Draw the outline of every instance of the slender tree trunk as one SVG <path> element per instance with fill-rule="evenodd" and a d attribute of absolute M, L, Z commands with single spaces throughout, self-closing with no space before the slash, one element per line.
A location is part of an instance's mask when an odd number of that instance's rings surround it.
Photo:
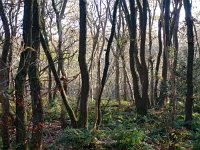
<path fill-rule="evenodd" d="M 113 40 L 115 32 L 116 22 L 117 7 L 118 7 L 119 0 L 116 0 L 114 6 L 113 16 L 111 32 L 108 42 L 108 43 L 105 56 L 105 64 L 104 68 L 103 75 L 101 82 L 101 84 L 98 97 L 97 102 L 96 112 L 96 116 L 94 124 L 94 128 L 95 130 L 98 129 L 101 123 L 101 98 L 106 81 L 107 77 L 107 76 L 109 65 L 110 50 L 112 45 Z"/>
<path fill-rule="evenodd" d="M 101 58 L 103 53 L 106 40 L 106 30 L 108 19 L 108 18 L 109 7 L 111 0 L 109 0 L 107 6 L 105 14 L 106 16 L 104 23 L 102 20 L 100 24 L 101 24 L 102 32 L 102 42 L 99 54 L 97 60 L 97 76 L 96 89 L 95 96 L 96 102 L 96 106 L 98 102 L 97 98 L 98 100 L 99 90 L 100 92 L 101 80 Z M 97 16 L 100 18 L 101 16 L 102 15 Z"/>
<path fill-rule="evenodd" d="M 124 59 L 122 59 L 123 71 L 123 99 L 126 100 L 128 99 L 127 95 L 128 95 L 127 91 L 128 87 L 127 89 L 127 83 L 126 70 L 126 64 Z M 132 91 L 131 88 L 130 90 Z"/>
<path fill-rule="evenodd" d="M 39 4 L 40 4 L 39 0 L 34 0 L 33 7 L 33 18 L 32 37 L 33 47 L 34 51 L 31 51 L 31 56 L 29 70 L 28 74 L 29 76 L 30 87 L 31 91 L 32 107 L 32 119 L 33 127 L 31 143 L 31 149 L 38 150 L 42 149 L 42 145 L 43 119 L 43 111 L 42 100 L 40 82 L 39 75 L 39 71 L 37 61 L 37 59 L 39 59 L 40 38 L 40 13 Z"/>
<path fill-rule="evenodd" d="M 146 64 L 145 51 L 146 36 L 147 20 L 147 0 L 143 0 L 143 5 L 140 4 L 139 0 L 137 0 L 137 3 L 139 7 L 140 17 L 140 33 L 141 37 L 140 48 L 140 54 L 141 66 L 141 70 L 142 70 L 140 75 L 142 80 L 141 82 L 142 88 L 142 94 L 141 105 L 143 105 L 144 113 L 145 115 L 146 113 L 148 104 L 149 104 L 148 90 L 149 84 L 148 73 L 148 69 Z"/>
<path fill-rule="evenodd" d="M 130 82 L 126 80 L 130 80 L 127 78 L 126 69 L 125 53 L 125 47 L 127 43 L 127 39 L 126 41 L 125 37 L 126 39 L 125 35 L 126 37 L 125 33 L 126 35 L 125 31 L 126 33 L 125 28 L 125 18 L 123 17 L 123 13 L 122 8 L 123 10 L 123 5 L 121 1 L 120 5 L 121 11 L 120 11 L 122 26 L 122 41 L 121 45 L 122 43 L 120 50 L 120 55 L 122 62 L 122 66 L 123 70 L 122 68 L 123 72 L 122 70 L 123 74 L 123 98 L 124 100 L 128 100 L 128 94 L 127 89 L 128 91 L 127 84 L 127 83 L 130 84 Z M 130 88 L 131 98 L 132 102 L 134 100 L 132 92 L 132 89 L 130 85 L 129 89 Z"/>
<path fill-rule="evenodd" d="M 121 32 L 120 34 L 122 18 L 121 15 L 121 5 L 119 5 L 119 13 L 118 17 L 119 19 L 117 29 L 116 42 L 117 40 L 116 52 L 114 52 L 115 60 L 115 98 L 119 105 L 119 106 L 121 105 L 120 96 L 120 84 L 119 86 L 120 82 L 119 84 L 120 80 L 120 62 L 119 62 L 121 47 L 122 47 L 121 42 Z"/>
<path fill-rule="evenodd" d="M 5 150 L 9 149 L 10 145 L 10 139 L 9 130 L 8 128 L 9 124 L 8 119 L 10 106 L 9 102 L 8 95 L 7 91 L 9 86 L 8 75 L 8 69 L 5 63 L 1 60 L 0 65 L 0 101 L 2 104 L 2 112 L 1 116 L 2 122 L 0 129 L 1 129 L 2 141 L 3 145 L 2 149 Z"/>
<path fill-rule="evenodd" d="M 131 98 L 133 105 L 135 102 L 134 96 L 133 92 L 130 79 L 129 78 L 128 74 L 125 68 L 125 75 L 129 89 L 130 93 L 130 98 Z"/>
<path fill-rule="evenodd" d="M 135 1 L 129 0 L 130 6 L 130 15 L 129 13 L 127 5 L 125 0 L 122 0 L 123 8 L 128 26 L 130 39 L 129 57 L 130 61 L 130 68 L 133 81 L 133 85 L 134 95 L 136 107 L 137 113 L 141 115 L 146 115 L 147 111 L 147 107 L 145 103 L 147 102 L 143 101 L 140 93 L 139 84 L 139 80 L 138 75 L 136 71 L 136 67 L 140 75 L 140 79 L 142 82 L 142 75 L 141 77 L 142 72 L 142 68 L 138 58 L 137 55 L 137 49 L 138 51 L 137 44 L 137 21 L 136 16 Z"/>
<path fill-rule="evenodd" d="M 52 75 L 50 67 L 48 70 L 48 101 L 51 106 L 53 102 L 52 88 Z"/>
<path fill-rule="evenodd" d="M 80 113 L 78 123 L 80 128 L 87 128 L 88 122 L 88 104 L 89 86 L 89 73 L 87 68 L 86 57 L 86 39 L 87 33 L 86 16 L 86 11 L 87 13 L 86 6 L 86 0 L 79 0 L 80 14 L 80 27 L 79 44 L 79 54 L 78 58 L 81 74 L 81 79 L 82 83 L 81 90 L 80 109 Z"/>
<path fill-rule="evenodd" d="M 62 29 L 63 29 L 62 25 L 62 21 L 61 23 L 63 17 L 67 2 L 69 1 L 67 0 L 63 0 L 62 5 L 60 10 L 57 9 L 56 5 L 55 0 L 52 0 L 52 4 L 54 11 L 56 15 L 56 22 L 58 33 L 58 43 L 56 51 L 57 51 L 58 63 L 58 68 L 57 73 L 58 71 L 58 76 L 62 75 L 62 78 L 67 78 L 64 67 L 64 63 L 63 52 L 62 48 L 63 40 L 63 33 Z M 56 94 L 56 90 L 57 91 L 56 89 L 53 97 L 55 98 Z"/>
<path fill-rule="evenodd" d="M 65 72 L 64 64 L 63 49 L 63 45 L 62 47 L 63 41 L 63 33 L 62 20 L 68 0 L 66 0 L 62 1 L 61 9 L 59 11 L 56 6 L 55 0 L 52 0 L 52 4 L 54 11 L 56 15 L 56 22 L 58 33 L 58 43 L 56 51 L 57 51 L 58 63 L 58 68 L 57 73 L 58 71 L 58 75 L 60 78 L 60 74 L 64 80 L 68 77 L 67 76 Z M 65 121 L 65 111 L 63 106 L 61 106 L 61 123 L 63 127 L 67 125 L 64 125 Z M 62 86 L 64 87 L 65 90 L 66 95 L 67 93 L 67 84 L 66 84 Z M 57 91 L 56 89 L 53 97 L 55 98 L 56 94 L 56 90 Z M 67 82 L 62 82 L 65 83 Z"/>
<path fill-rule="evenodd" d="M 155 82 L 154 91 L 155 103 L 158 104 L 158 88 L 159 76 L 158 76 L 160 64 L 162 52 L 163 47 L 162 40 L 162 32 L 161 34 L 162 26 L 162 21 L 161 23 L 162 19 L 162 16 L 160 16 L 160 18 L 158 22 L 158 35 L 159 51 L 157 57 L 157 59 L 155 71 L 155 79 L 156 77 Z"/>
<path fill-rule="evenodd" d="M 10 50 L 10 31 L 7 17 L 6 17 L 3 6 L 2 0 L 0 0 L 0 16 L 3 24 L 3 28 L 5 33 L 5 38 L 3 46 L 3 49 L 0 60 L 0 101 L 2 104 L 2 115 L 1 113 L 2 119 L 2 124 L 0 128 L 1 128 L 2 140 L 3 145 L 2 149 L 5 150 L 9 149 L 10 147 L 10 137 L 8 128 L 9 122 L 8 124 L 9 108 L 9 101 L 7 93 L 7 89 L 9 88 L 9 76 L 8 59 L 8 54 Z"/>
<path fill-rule="evenodd" d="M 71 125 L 74 127 L 77 127 L 77 120 L 73 110 L 72 109 L 69 104 L 67 97 L 65 93 L 65 91 L 59 77 L 58 78 L 57 72 L 55 67 L 54 62 L 49 51 L 48 45 L 46 43 L 48 42 L 46 42 L 44 37 L 41 32 L 40 36 L 41 40 L 41 42 L 42 46 L 49 63 L 49 65 L 51 68 L 56 84 L 60 92 L 62 98 L 63 104 L 64 104 L 67 111 L 69 115 L 71 121 Z"/>
<path fill-rule="evenodd" d="M 184 0 L 184 5 L 186 17 L 187 28 L 187 32 L 188 50 L 187 67 L 187 92 L 186 96 L 185 111 L 185 118 L 186 126 L 187 128 L 191 128 L 191 124 L 190 123 L 192 120 L 193 102 L 193 69 L 194 51 L 194 45 L 193 28 L 193 21 L 191 11 L 191 4 L 189 0 Z"/>
<path fill-rule="evenodd" d="M 170 24 L 169 19 L 170 21 L 170 0 L 166 0 L 164 3 L 165 14 L 164 15 L 164 31 L 165 29 L 164 34 L 165 32 L 164 37 L 164 45 L 163 60 L 162 75 L 162 79 L 160 88 L 159 105 L 162 108 L 163 107 L 165 102 L 167 98 L 167 87 L 168 69 L 169 65 L 168 67 L 168 55 L 170 47 L 170 29 L 169 31 Z"/>
<path fill-rule="evenodd" d="M 115 98 L 118 103 L 119 103 L 119 107 L 121 105 L 120 98 L 120 87 L 119 83 L 120 75 L 119 60 L 119 48 L 118 46 L 115 58 L 115 68 L 116 66 L 115 70 L 116 68 L 115 73 Z"/>
<path fill-rule="evenodd" d="M 174 53 L 174 57 L 171 73 L 171 80 L 172 84 L 171 82 L 172 92 L 172 103 L 171 101 L 173 109 L 172 115 L 173 120 L 174 119 L 176 112 L 177 99 L 177 95 L 176 90 L 177 92 L 176 81 L 176 75 L 175 77 L 177 67 L 178 59 L 179 42 L 178 37 L 179 21 L 180 15 L 180 11 L 182 7 L 182 1 L 178 1 L 175 3 L 174 14 L 173 20 L 172 24 L 171 35 L 173 38 L 173 45 Z"/>
<path fill-rule="evenodd" d="M 52 74 L 51 67 L 49 67 L 48 72 L 48 103 L 51 107 L 53 103 L 54 102 L 52 90 L 52 82 L 53 84 L 52 79 Z M 41 20 L 40 18 L 41 22 L 41 27 L 44 33 L 45 42 L 46 41 L 48 41 L 46 30 L 46 24 L 44 19 L 45 13 L 45 1 L 42 1 L 41 4 Z M 46 42 L 47 46 L 48 48 L 49 46 L 48 42 L 47 44 Z"/>
<path fill-rule="evenodd" d="M 131 72 L 133 80 L 134 94 L 136 105 L 137 113 L 141 115 L 145 115 L 147 112 L 145 111 L 147 111 L 145 107 L 143 107 L 143 105 L 141 101 L 142 98 L 139 91 L 139 81 L 138 76 L 136 72 L 136 68 L 135 68 L 137 56 L 137 28 L 136 17 L 135 2 L 131 0 L 130 1 L 130 9 L 131 15 L 130 13 L 131 19 L 131 23 L 130 28 L 131 26 L 130 43 L 130 51 L 129 49 L 130 64 Z"/>
<path fill-rule="evenodd" d="M 32 18 L 33 4 L 33 0 L 25 0 L 24 3 L 24 9 L 23 28 L 24 50 L 22 53 L 21 53 L 19 65 L 17 73 L 15 80 L 15 84 L 16 108 L 16 144 L 19 146 L 15 149 L 20 150 L 26 150 L 28 147 L 28 143 L 26 135 L 26 122 L 25 113 L 26 113 L 24 96 L 25 90 L 25 84 L 29 66 L 30 62 L 30 58 L 32 49 L 31 50 L 32 44 Z"/>
<path fill-rule="evenodd" d="M 149 2 L 146 3 L 148 3 L 147 7 L 148 5 L 148 10 L 149 26 L 149 60 L 150 76 L 150 93 L 149 91 L 150 95 L 150 107 L 153 107 L 155 104 L 154 89 L 154 60 L 152 54 L 152 29 L 154 21 L 154 19 L 156 11 L 157 5 L 157 0 L 156 3 L 153 9 L 153 16 L 151 16 L 152 14 L 151 15 L 151 10 L 149 6 Z"/>

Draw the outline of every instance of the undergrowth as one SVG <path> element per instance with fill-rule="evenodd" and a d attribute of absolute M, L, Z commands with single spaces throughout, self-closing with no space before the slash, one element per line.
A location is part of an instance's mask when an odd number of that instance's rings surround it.
<path fill-rule="evenodd" d="M 184 112 L 178 111 L 178 112 L 174 120 L 172 119 L 172 115 L 169 108 L 162 110 L 150 109 L 147 116 L 139 116 L 137 115 L 134 107 L 127 104 L 127 102 L 122 102 L 122 106 L 118 107 L 115 102 L 108 105 L 103 105 L 102 110 L 103 115 L 101 128 L 97 131 L 94 132 L 92 129 L 94 117 L 94 112 L 90 113 L 96 109 L 90 107 L 89 126 L 89 130 L 81 129 L 74 129 L 69 127 L 63 130 L 60 130 L 56 136 L 55 141 L 47 146 L 50 149 L 96 149 L 131 150 L 152 150 L 157 149 L 176 150 L 185 150 L 189 149 L 198 150 L 200 149 L 200 113 L 194 113 L 194 119 L 192 125 L 192 130 L 187 130 L 183 127 L 184 117 Z"/>

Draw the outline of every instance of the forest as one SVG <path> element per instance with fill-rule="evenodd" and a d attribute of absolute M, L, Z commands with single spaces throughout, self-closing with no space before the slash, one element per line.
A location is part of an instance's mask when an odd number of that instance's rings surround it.
<path fill-rule="evenodd" d="M 92 150 L 200 150 L 200 28 L 200 0 L 0 0 L 0 150 L 80 150 L 85 149 Z"/>

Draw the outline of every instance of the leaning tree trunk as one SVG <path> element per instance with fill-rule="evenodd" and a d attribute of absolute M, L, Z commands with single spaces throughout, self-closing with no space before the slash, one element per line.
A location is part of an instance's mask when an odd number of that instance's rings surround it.
<path fill-rule="evenodd" d="M 50 53 L 49 48 L 45 39 L 42 33 L 40 33 L 41 43 L 42 46 L 46 56 L 48 60 L 49 66 L 50 67 L 56 83 L 57 88 L 58 87 L 62 100 L 63 103 L 65 107 L 67 112 L 68 112 L 70 120 L 71 120 L 71 124 L 73 127 L 77 127 L 77 120 L 73 110 L 72 109 L 69 104 L 64 88 L 57 73 L 54 63 L 54 62 Z"/>
<path fill-rule="evenodd" d="M 32 120 L 33 126 L 31 144 L 31 149 L 40 150 L 42 147 L 42 137 L 43 125 L 42 127 L 43 121 L 43 113 L 42 100 L 40 83 L 38 66 L 37 62 L 38 56 L 39 58 L 40 39 L 40 19 L 39 0 L 34 0 L 33 7 L 33 20 L 32 35 L 33 47 L 34 51 L 31 51 L 31 56 L 29 70 L 28 74 L 29 76 L 30 88 L 31 92 L 32 106 Z"/>
<path fill-rule="evenodd" d="M 193 28 L 193 21 L 191 11 L 191 4 L 189 0 L 184 0 L 184 5 L 186 17 L 187 28 L 187 32 L 188 50 L 187 67 L 187 92 L 186 96 L 185 111 L 185 118 L 186 126 L 187 128 L 191 128 L 191 124 L 190 123 L 192 120 L 193 101 L 193 69 L 194 51 L 194 45 Z"/>
<path fill-rule="evenodd" d="M 23 28 L 24 50 L 22 53 L 21 53 L 19 65 L 17 73 L 15 80 L 15 84 L 16 108 L 16 144 L 19 146 L 15 149 L 22 150 L 26 150 L 28 146 L 26 130 L 25 106 L 25 102 L 24 98 L 25 88 L 26 79 L 30 62 L 30 58 L 32 49 L 31 50 L 32 44 L 32 18 L 33 4 L 33 0 L 25 0 L 24 3 L 24 9 Z"/>
<path fill-rule="evenodd" d="M 68 1 L 69 0 L 63 0 L 62 5 L 60 10 L 57 9 L 56 5 L 55 0 L 52 0 L 52 4 L 54 12 L 55 12 L 56 18 L 56 24 L 58 32 L 58 43 L 56 51 L 57 51 L 58 63 L 58 75 L 60 78 L 60 72 L 63 78 L 67 78 L 67 76 L 64 69 L 64 62 L 62 45 L 63 43 L 63 31 L 62 22 L 61 22 L 65 11 L 66 5 Z M 55 90 L 54 97 L 55 99 L 56 93 L 56 92 Z"/>
<path fill-rule="evenodd" d="M 53 83 L 52 78 L 52 74 L 51 67 L 49 67 L 48 72 L 48 103 L 51 107 L 53 103 L 54 102 L 52 90 Z M 41 4 L 41 20 L 40 18 L 41 24 L 41 28 L 44 33 L 44 37 L 46 41 L 48 41 L 48 38 L 46 30 L 46 24 L 44 19 L 46 18 L 44 18 L 45 14 L 45 1 L 42 1 Z M 46 43 L 47 45 L 48 48 L 49 46 L 48 42 Z"/>
<path fill-rule="evenodd" d="M 0 0 L 0 16 L 3 24 L 3 28 L 5 33 L 5 39 L 4 41 L 2 54 L 0 60 L 0 101 L 2 104 L 2 120 L 3 124 L 1 126 L 1 130 L 3 146 L 3 147 L 1 148 L 6 150 L 10 148 L 10 139 L 8 127 L 9 106 L 9 101 L 7 95 L 7 90 L 9 86 L 9 74 L 8 63 L 7 59 L 10 48 L 10 31 L 7 17 L 6 17 L 3 6 L 2 0 Z"/>
<path fill-rule="evenodd" d="M 59 11 L 56 6 L 55 0 L 52 0 L 52 4 L 56 17 L 56 24 L 58 32 L 58 43 L 56 51 L 57 51 L 58 63 L 58 68 L 57 73 L 58 71 L 58 75 L 60 78 L 60 74 L 64 80 L 68 77 L 67 76 L 65 72 L 64 63 L 65 58 L 64 60 L 63 48 L 62 43 L 63 45 L 63 32 L 62 21 L 66 6 L 66 5 L 68 1 L 69 0 L 64 0 L 62 3 L 61 9 Z M 61 104 L 62 105 L 61 108 L 61 112 L 60 117 L 61 119 L 61 123 L 63 127 L 66 126 L 66 122 L 65 118 L 66 114 L 64 108 L 65 107 Z M 66 95 L 67 93 L 67 82 L 63 82 L 63 86 L 65 90 Z M 56 94 L 56 90 L 55 93 L 53 94 Z M 55 96 L 54 97 L 55 99 Z"/>
<path fill-rule="evenodd" d="M 110 51 L 114 37 L 116 24 L 117 7 L 118 7 L 119 0 L 116 0 L 114 5 L 113 16 L 111 32 L 111 34 L 109 38 L 107 47 L 105 57 L 105 64 L 103 74 L 103 76 L 101 80 L 101 83 L 98 96 L 97 98 L 96 109 L 96 117 L 94 123 L 94 130 L 98 129 L 101 123 L 101 98 L 103 91 L 106 81 L 108 72 L 109 65 Z"/>

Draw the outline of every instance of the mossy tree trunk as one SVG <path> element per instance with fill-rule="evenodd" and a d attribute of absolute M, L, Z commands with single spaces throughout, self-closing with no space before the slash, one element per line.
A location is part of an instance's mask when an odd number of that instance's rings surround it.
<path fill-rule="evenodd" d="M 40 39 L 40 11 L 39 7 L 40 1 L 38 0 L 34 0 L 33 7 L 33 18 L 32 37 L 32 41 L 33 43 L 32 48 L 35 50 L 31 51 L 31 56 L 29 69 L 28 73 L 30 86 L 32 103 L 32 120 L 33 126 L 31 144 L 31 149 L 38 150 L 39 150 L 42 148 L 42 144 L 43 118 L 43 111 L 42 100 L 40 83 L 38 66 L 37 61 L 39 59 Z"/>
<path fill-rule="evenodd" d="M 24 7 L 23 26 L 23 33 L 24 47 L 24 51 L 21 53 L 19 65 L 17 73 L 15 80 L 15 84 L 16 108 L 16 138 L 17 150 L 26 150 L 28 147 L 28 143 L 26 135 L 27 131 L 26 130 L 25 105 L 24 95 L 25 89 L 26 78 L 28 73 L 28 70 L 30 62 L 32 48 L 32 18 L 33 4 L 33 0 L 24 0 Z"/>
<path fill-rule="evenodd" d="M 3 48 L 0 60 L 0 101 L 2 104 L 2 122 L 1 129 L 3 146 L 2 149 L 5 150 L 9 149 L 10 147 L 10 138 L 8 126 L 9 107 L 9 100 L 7 96 L 7 90 L 9 87 L 9 71 L 8 67 L 9 65 L 8 58 L 8 54 L 10 50 L 10 31 L 7 17 L 6 16 L 3 6 L 2 0 L 0 0 L 0 16 L 3 24 L 3 28 L 5 33 L 5 38 L 3 46 Z"/>

